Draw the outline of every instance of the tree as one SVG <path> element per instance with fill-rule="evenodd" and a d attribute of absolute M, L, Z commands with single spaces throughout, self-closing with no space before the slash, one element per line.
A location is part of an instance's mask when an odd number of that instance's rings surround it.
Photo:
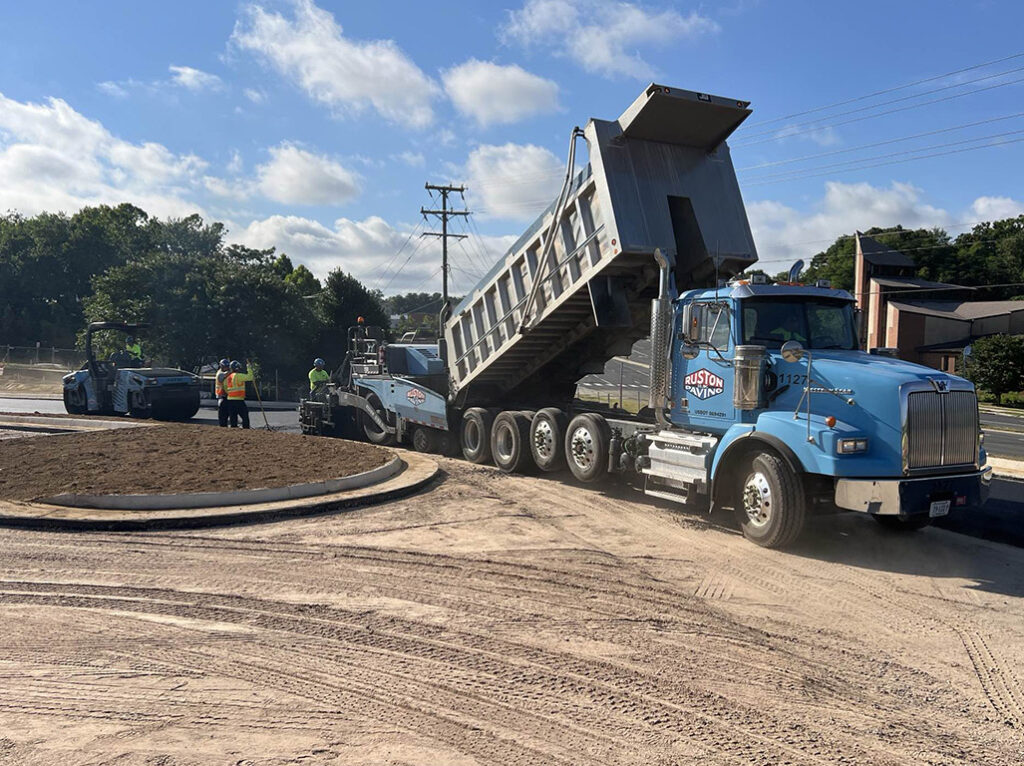
<path fill-rule="evenodd" d="M 996 404 L 1000 404 L 1002 394 L 1020 390 L 1024 379 L 1024 336 L 994 335 L 979 339 L 972 344 L 971 354 L 966 357 L 965 371 L 968 378 L 980 388 L 992 394 L 996 400 Z"/>
<path fill-rule="evenodd" d="M 320 327 L 317 339 L 318 356 L 325 357 L 343 356 L 345 347 L 347 329 L 357 324 L 358 317 L 364 317 L 365 324 L 379 326 L 387 329 L 389 325 L 388 317 L 379 294 L 369 290 L 353 276 L 345 273 L 340 269 L 334 269 L 328 275 L 316 302 L 316 306 Z"/>

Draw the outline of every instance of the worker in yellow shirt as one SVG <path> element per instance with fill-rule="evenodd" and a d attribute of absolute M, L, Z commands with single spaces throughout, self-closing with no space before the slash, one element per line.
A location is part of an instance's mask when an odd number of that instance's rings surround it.
<path fill-rule="evenodd" d="M 318 357 L 313 361 L 314 367 L 308 373 L 311 393 L 315 393 L 320 389 L 325 386 L 330 379 L 330 374 L 324 369 L 326 361 Z"/>
<path fill-rule="evenodd" d="M 141 364 L 142 358 L 142 348 L 140 343 L 132 336 L 127 336 L 125 343 L 125 350 L 130 354 L 133 359 L 137 359 Z"/>
<path fill-rule="evenodd" d="M 239 361 L 235 360 L 230 363 L 230 373 L 225 379 L 225 390 L 227 398 L 230 427 L 237 427 L 240 418 L 242 429 L 250 429 L 250 421 L 247 406 L 245 400 L 246 392 L 245 388 L 246 382 L 253 381 L 254 377 L 252 373 L 243 372 L 243 366 Z"/>

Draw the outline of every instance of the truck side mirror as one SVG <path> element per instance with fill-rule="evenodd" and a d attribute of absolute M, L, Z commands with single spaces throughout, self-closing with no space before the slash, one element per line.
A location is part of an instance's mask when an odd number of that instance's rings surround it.
<path fill-rule="evenodd" d="M 703 307 L 699 304 L 689 303 L 683 309 L 681 328 L 681 338 L 687 345 L 694 345 L 699 341 L 700 329 L 704 313 Z"/>

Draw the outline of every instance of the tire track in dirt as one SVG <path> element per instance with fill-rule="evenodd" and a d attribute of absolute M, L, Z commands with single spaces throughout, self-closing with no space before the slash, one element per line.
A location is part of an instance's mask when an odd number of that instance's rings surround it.
<path fill-rule="evenodd" d="M 553 695 L 555 705 L 569 687 L 590 697 L 592 702 L 616 712 L 629 711 L 648 721 L 667 722 L 699 734 L 697 741 L 712 745 L 724 755 L 739 753 L 748 762 L 778 763 L 787 760 L 806 763 L 846 763 L 859 762 L 849 754 L 860 750 L 852 741 L 841 748 L 827 745 L 820 735 L 788 722 L 776 721 L 763 710 L 745 710 L 716 695 L 688 687 L 677 680 L 660 689 L 654 680 L 633 670 L 600 661 L 586 661 L 534 647 L 511 644 L 478 635 L 446 632 L 442 637 L 432 627 L 424 637 L 381 633 L 381 629 L 415 630 L 415 624 L 391 620 L 379 621 L 365 615 L 346 615 L 347 621 L 355 618 L 365 623 L 358 630 L 336 621 L 328 627 L 322 614 L 310 620 L 316 625 L 297 624 L 295 612 L 306 612 L 291 605 L 272 604 L 273 608 L 236 597 L 213 596 L 213 602 L 230 601 L 234 607 L 169 603 L 172 594 L 160 591 L 152 594 L 157 599 L 148 604 L 132 589 L 126 589 L 132 594 L 127 602 L 114 596 L 109 599 L 119 610 L 150 610 L 218 621 L 230 621 L 233 612 L 246 624 L 350 643 L 362 643 L 414 656 L 441 660 L 449 664 L 464 664 L 472 671 L 507 677 L 509 661 L 532 664 L 531 674 L 514 675 L 515 687 L 532 684 Z M 96 596 L 62 596 L 49 593 L 14 593 L 5 592 L 2 600 L 70 606 L 96 606 Z M 860 761 L 885 762 L 884 753 L 864 753 Z M 259 617 L 240 613 L 239 609 L 263 610 Z M 202 594 L 187 593 L 180 596 L 194 599 Z M 556 668 L 560 675 L 549 675 Z"/>

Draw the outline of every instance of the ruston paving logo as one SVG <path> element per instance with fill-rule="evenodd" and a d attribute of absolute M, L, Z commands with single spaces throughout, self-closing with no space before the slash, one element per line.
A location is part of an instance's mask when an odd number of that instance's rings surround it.
<path fill-rule="evenodd" d="M 724 382 L 722 378 L 706 369 L 701 369 L 691 373 L 685 377 L 685 389 L 693 396 L 702 400 L 722 393 L 724 389 Z"/>
<path fill-rule="evenodd" d="M 407 392 L 406 397 L 409 402 L 414 406 L 418 406 L 424 403 L 426 399 L 425 393 L 416 388 L 412 388 Z"/>

